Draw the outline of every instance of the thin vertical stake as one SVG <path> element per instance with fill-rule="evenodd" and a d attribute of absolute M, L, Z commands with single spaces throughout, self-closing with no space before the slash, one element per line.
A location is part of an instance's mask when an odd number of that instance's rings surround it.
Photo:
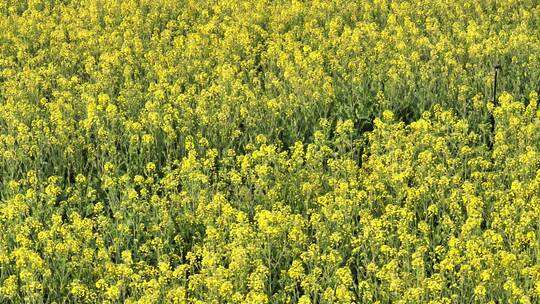
<path fill-rule="evenodd" d="M 498 72 L 501 68 L 500 64 L 496 64 L 495 67 L 494 83 L 493 88 L 493 104 L 494 108 L 496 106 L 497 98 L 497 84 Z M 491 129 L 491 137 L 489 141 L 488 142 L 488 146 L 491 151 L 493 148 L 495 133 L 495 121 L 493 113 L 490 115 Z"/>
<path fill-rule="evenodd" d="M 494 107 L 496 104 L 496 100 L 497 84 L 498 72 L 501 67 L 498 63 L 497 65 L 495 65 L 494 85 L 493 88 L 493 101 Z"/>

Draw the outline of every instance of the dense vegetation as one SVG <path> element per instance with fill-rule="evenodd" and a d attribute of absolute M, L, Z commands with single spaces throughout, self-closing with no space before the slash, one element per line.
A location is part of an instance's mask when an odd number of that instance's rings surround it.
<path fill-rule="evenodd" d="M 540 4 L 534 0 L 309 1 L 35 0 L 0 0 L 0 269 L 0 303 L 458 303 L 538 303 L 540 299 L 540 112 L 537 105 L 540 86 Z M 492 102 L 495 63 L 501 65 L 496 103 Z"/>

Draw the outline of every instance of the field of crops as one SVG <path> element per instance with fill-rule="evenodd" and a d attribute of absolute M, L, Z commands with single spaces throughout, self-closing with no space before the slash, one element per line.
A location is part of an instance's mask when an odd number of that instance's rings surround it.
<path fill-rule="evenodd" d="M 540 303 L 540 110 L 537 105 L 540 88 L 540 3 L 536 0 L 373 0 L 357 1 L 335 0 L 0 0 L 0 303 L 329 303 Z M 495 96 L 495 65 L 500 65 Z"/>

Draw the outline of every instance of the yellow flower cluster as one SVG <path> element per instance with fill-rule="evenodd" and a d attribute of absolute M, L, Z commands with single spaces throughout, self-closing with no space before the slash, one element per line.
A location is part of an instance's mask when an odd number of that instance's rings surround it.
<path fill-rule="evenodd" d="M 125 0 L 0 0 L 0 267 L 0 303 L 280 303 L 540 303 L 540 111 L 537 104 L 540 75 L 540 4 L 533 0 L 457 1 L 369 1 Z M 498 104 L 487 103 L 493 83 L 492 64 L 501 63 Z"/>
<path fill-rule="evenodd" d="M 375 120 L 375 129 L 367 135 L 367 145 L 360 161 L 356 157 L 358 143 L 351 140 L 348 121 L 337 123 L 335 140 L 326 140 L 323 134 L 316 142 L 305 144 L 298 142 L 289 149 L 279 148 L 261 136 L 242 153 L 230 150 L 217 161 L 215 149 L 208 148 L 204 140 L 188 139 L 185 146 L 188 155 L 157 172 L 155 163 L 147 163 L 142 171 L 129 173 L 108 161 L 99 174 L 78 174 L 71 183 L 68 177 L 53 176 L 43 179 L 33 170 L 7 183 L 0 209 L 0 219 L 4 232 L 0 238 L 1 298 L 15 302 L 48 302 L 51 297 L 75 302 L 178 303 L 347 303 L 366 302 L 419 303 L 457 303 L 469 300 L 532 303 L 540 299 L 540 268 L 537 264 L 540 179 L 538 151 L 540 147 L 540 113 L 534 93 L 526 106 L 505 93 L 499 100 L 502 105 L 494 108 L 496 138 L 492 151 L 465 120 L 438 106 L 409 125 L 394 121 L 394 115 L 388 111 Z M 319 132 L 326 132 L 323 121 Z"/>

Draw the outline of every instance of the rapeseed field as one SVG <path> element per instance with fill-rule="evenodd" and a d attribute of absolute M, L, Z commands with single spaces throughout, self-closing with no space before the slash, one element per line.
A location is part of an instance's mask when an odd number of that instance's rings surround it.
<path fill-rule="evenodd" d="M 0 0 L 0 303 L 334 303 L 540 303 L 540 110 L 537 105 L 540 88 L 540 3 L 535 0 L 423 0 L 413 1 L 275 0 Z"/>

